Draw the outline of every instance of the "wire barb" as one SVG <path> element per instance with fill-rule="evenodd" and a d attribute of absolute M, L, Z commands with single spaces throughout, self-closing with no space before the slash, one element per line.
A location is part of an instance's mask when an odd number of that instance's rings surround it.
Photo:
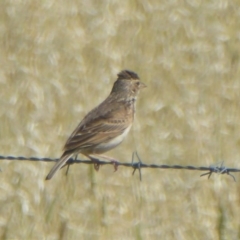
<path fill-rule="evenodd" d="M 137 168 L 139 172 L 139 177 L 140 181 L 142 181 L 141 166 L 142 162 L 137 152 L 138 151 L 133 152 L 132 157 L 132 166 L 134 169 L 132 173 L 133 176 Z M 138 159 L 138 162 L 136 163 L 134 163 L 134 156 L 136 155 Z"/>
<path fill-rule="evenodd" d="M 235 182 L 236 182 L 236 180 L 234 176 L 234 174 L 233 176 L 230 172 L 230 169 L 229 169 L 223 165 L 223 160 L 218 167 L 217 165 L 210 166 L 210 171 L 206 173 L 200 175 L 200 177 L 208 175 L 208 179 L 210 179 L 211 175 L 213 174 L 211 173 L 226 174 L 232 177 Z M 237 170 L 236 168 L 235 170 Z"/>
<path fill-rule="evenodd" d="M 74 159 L 72 158 L 69 159 L 65 165 L 60 168 L 62 168 L 66 166 L 67 164 L 67 169 L 65 174 L 67 177 L 70 168 L 70 164 L 71 166 L 76 160 L 78 155 L 76 155 Z"/>

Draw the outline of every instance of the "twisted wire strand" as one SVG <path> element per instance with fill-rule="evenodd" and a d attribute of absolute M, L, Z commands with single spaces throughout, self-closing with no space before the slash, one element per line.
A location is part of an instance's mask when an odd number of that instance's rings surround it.
<path fill-rule="evenodd" d="M 236 181 L 235 177 L 230 173 L 235 172 L 240 172 L 240 169 L 234 168 L 229 168 L 223 165 L 223 162 L 217 163 L 219 164 L 208 166 L 210 167 L 200 166 L 199 167 L 188 165 L 185 166 L 181 165 L 174 165 L 160 164 L 162 165 L 154 164 L 148 164 L 142 163 L 141 159 L 138 154 L 137 152 L 134 152 L 132 156 L 132 161 L 131 163 L 121 162 L 114 163 L 118 166 L 130 167 L 134 169 L 133 172 L 133 175 L 137 169 L 139 172 L 140 181 L 142 179 L 141 170 L 142 168 L 165 169 L 191 170 L 198 171 L 207 171 L 207 172 L 200 175 L 200 177 L 205 176 L 211 177 L 212 173 L 225 174 L 226 174 L 232 177 L 235 182 L 237 182 Z M 13 156 L 6 156 L 0 155 L 0 160 L 10 160 L 15 161 L 13 160 L 28 161 L 34 161 L 51 162 L 55 162 L 59 160 L 58 158 L 35 157 Z M 82 160 L 71 158 L 70 158 L 67 163 L 68 167 L 73 164 L 80 164 L 78 163 L 87 164 L 95 164 L 97 163 L 89 160 Z M 112 162 L 106 161 L 98 160 L 97 164 L 100 166 L 101 165 L 110 165 L 114 164 Z M 137 162 L 134 162 L 135 158 L 136 155 L 137 159 Z"/>

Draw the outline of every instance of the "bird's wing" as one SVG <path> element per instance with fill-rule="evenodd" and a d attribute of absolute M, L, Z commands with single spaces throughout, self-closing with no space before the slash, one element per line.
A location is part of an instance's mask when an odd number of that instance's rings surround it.
<path fill-rule="evenodd" d="M 129 122 L 131 117 L 126 117 L 126 114 L 117 114 L 125 110 L 119 108 L 126 108 L 120 105 L 113 109 L 109 109 L 106 111 L 99 112 L 97 108 L 90 112 L 82 121 L 71 135 L 67 141 L 64 147 L 64 151 L 67 153 L 76 152 L 74 151 L 79 150 L 93 146 L 95 146 L 101 143 L 107 142 L 122 134 L 129 126 Z"/>

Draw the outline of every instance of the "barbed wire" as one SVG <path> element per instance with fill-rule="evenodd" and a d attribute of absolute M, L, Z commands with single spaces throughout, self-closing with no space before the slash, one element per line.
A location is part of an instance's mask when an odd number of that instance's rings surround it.
<path fill-rule="evenodd" d="M 230 173 L 235 172 L 240 172 L 240 169 L 234 168 L 229 168 L 223 165 L 223 162 L 220 162 L 214 165 L 212 165 L 208 167 L 201 166 L 199 167 L 187 165 L 186 166 L 180 165 L 170 165 L 164 164 L 160 165 L 154 164 L 146 164 L 142 163 L 141 159 L 138 154 L 137 152 L 133 152 L 132 157 L 132 162 L 130 163 L 118 162 L 103 161 L 98 159 L 95 160 L 97 161 L 86 160 L 82 160 L 71 158 L 68 161 L 66 165 L 67 165 L 67 169 L 66 174 L 68 173 L 69 167 L 69 165 L 82 163 L 83 164 L 94 164 L 95 169 L 99 170 L 99 166 L 104 165 L 114 165 L 116 171 L 118 166 L 130 167 L 134 169 L 132 174 L 134 175 L 135 171 L 137 170 L 139 171 L 139 175 L 140 181 L 142 180 L 142 176 L 141 171 L 142 168 L 165 169 L 191 170 L 200 171 L 207 171 L 207 172 L 200 175 L 200 177 L 204 176 L 208 176 L 208 180 L 211 177 L 212 173 L 225 174 L 226 174 L 232 177 L 235 182 L 236 182 L 235 176 Z M 31 161 L 54 162 L 58 161 L 60 159 L 56 158 L 48 158 L 34 157 L 12 156 L 6 156 L 0 155 L 0 160 L 10 160 Z M 134 162 L 135 158 L 135 155 L 137 158 L 137 162 Z"/>

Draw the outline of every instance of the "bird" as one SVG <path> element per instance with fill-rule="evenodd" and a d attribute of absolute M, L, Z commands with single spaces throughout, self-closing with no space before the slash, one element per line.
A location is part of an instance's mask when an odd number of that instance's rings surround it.
<path fill-rule="evenodd" d="M 117 79 L 114 83 L 111 91 L 108 97 L 101 103 L 87 114 L 72 133 L 66 142 L 63 149 L 63 153 L 59 159 L 52 168 L 46 177 L 46 180 L 50 180 L 57 171 L 66 165 L 68 165 L 68 159 L 76 157 L 80 153 L 84 155 L 94 162 L 96 161 L 96 157 L 102 157 L 106 159 L 113 159 L 101 154 L 114 148 L 121 143 L 128 133 L 133 123 L 135 112 L 137 97 L 141 89 L 145 88 L 146 86 L 140 79 L 135 72 L 128 70 L 123 70 L 117 74 Z"/>

